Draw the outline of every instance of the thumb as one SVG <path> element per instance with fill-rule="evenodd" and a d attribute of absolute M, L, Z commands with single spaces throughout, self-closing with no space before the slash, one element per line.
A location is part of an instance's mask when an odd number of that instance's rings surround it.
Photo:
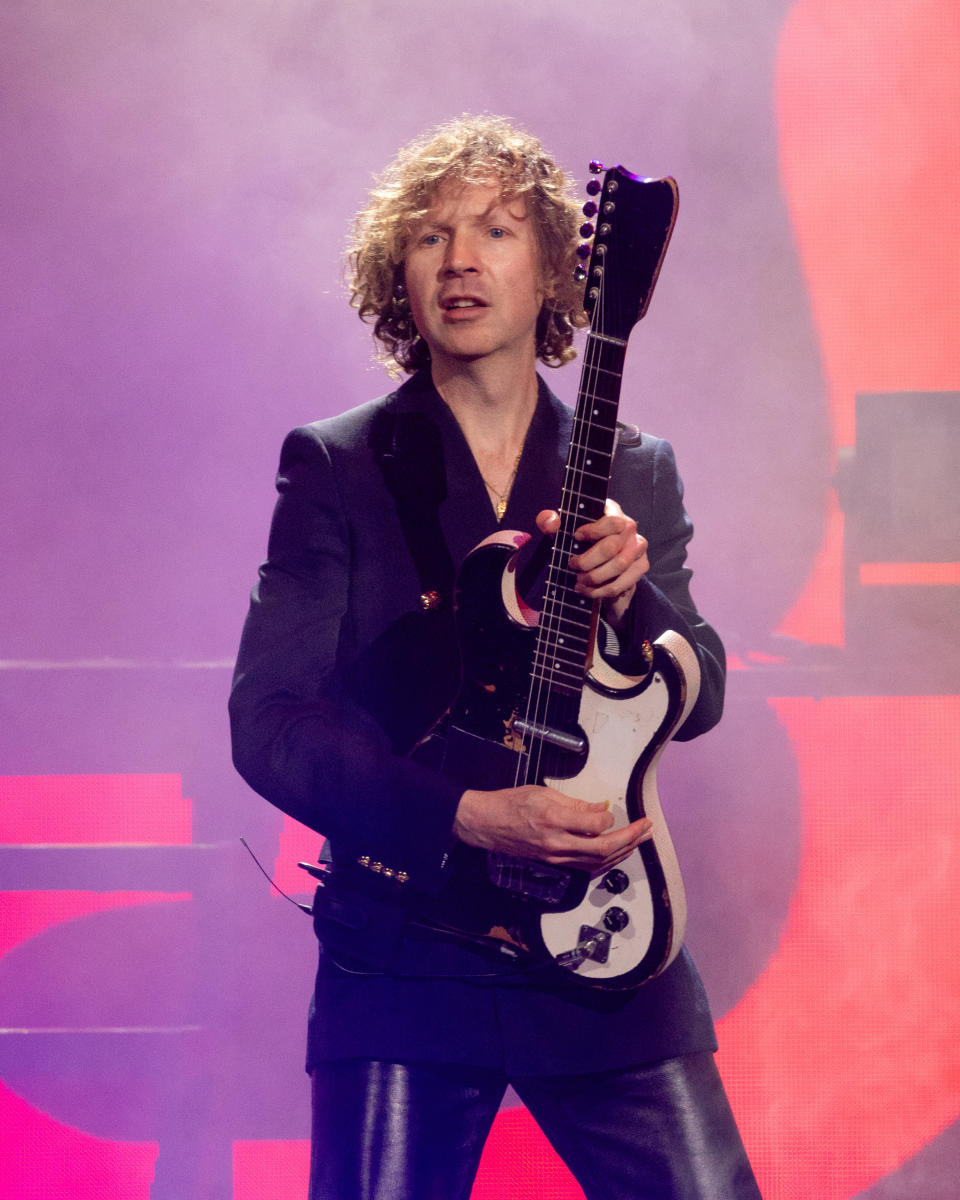
<path fill-rule="evenodd" d="M 543 510 L 537 515 L 536 522 L 538 529 L 542 534 L 549 535 L 555 534 L 559 528 L 560 522 L 559 514 L 553 510 Z"/>

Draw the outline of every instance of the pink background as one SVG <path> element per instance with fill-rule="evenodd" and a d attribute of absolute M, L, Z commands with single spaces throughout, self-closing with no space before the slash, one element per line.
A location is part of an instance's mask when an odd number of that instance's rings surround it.
<path fill-rule="evenodd" d="M 308 921 L 271 891 L 238 844 L 241 833 L 286 888 L 304 893 L 294 861 L 315 856 L 318 842 L 250 793 L 230 769 L 224 705 L 248 589 L 265 546 L 277 452 L 286 429 L 388 390 L 365 329 L 345 304 L 341 263 L 347 220 L 399 143 L 458 111 L 502 111 L 530 127 L 582 181 L 590 157 L 680 181 L 680 219 L 650 313 L 631 340 L 623 416 L 674 441 L 697 531 L 692 554 L 698 603 L 725 635 L 732 665 L 729 712 L 720 732 L 669 753 L 660 790 L 691 892 L 690 940 L 719 1017 L 720 1063 L 767 1198 L 952 1199 L 960 1154 L 959 701 L 955 651 L 959 553 L 942 552 L 944 584 L 922 585 L 929 553 L 889 550 L 925 618 L 875 629 L 862 614 L 839 470 L 854 446 L 857 394 L 960 392 L 960 149 L 960 20 L 952 0 L 746 2 L 618 0 L 587 15 L 566 0 L 463 6 L 291 0 L 156 4 L 14 0 L 0 9 L 0 288 L 5 424 L 0 446 L 4 580 L 0 640 L 0 1196 L 14 1200 L 139 1198 L 290 1200 L 304 1193 L 308 1100 L 301 1059 L 315 948 Z M 517 1106 L 505 1107 L 481 1169 L 476 1198 L 580 1195 Z M 937 508 L 932 448 L 914 483 Z M 575 366 L 547 379 L 565 399 L 576 394 Z M 920 648 L 905 661 L 895 652 L 902 634 Z"/>

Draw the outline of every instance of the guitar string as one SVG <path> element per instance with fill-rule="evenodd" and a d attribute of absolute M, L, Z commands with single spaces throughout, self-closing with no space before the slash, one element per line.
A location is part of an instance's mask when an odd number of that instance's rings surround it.
<path fill-rule="evenodd" d="M 569 569 L 564 562 L 572 549 L 576 515 L 573 507 L 578 491 L 570 477 L 582 466 L 583 448 L 581 439 L 586 431 L 589 444 L 589 415 L 585 423 L 582 418 L 588 414 L 597 376 L 599 344 L 588 338 L 583 384 L 565 476 L 561 505 L 561 527 L 552 559 L 542 616 L 542 627 L 535 651 L 539 659 L 534 668 L 536 686 L 531 689 L 538 723 L 547 724 L 550 714 L 550 696 L 566 711 L 561 715 L 571 717 L 570 704 L 560 702 L 555 691 L 558 672 L 555 665 L 559 655 L 547 652 L 557 646 L 563 620 L 564 592 L 570 587 Z M 538 738 L 536 758 L 532 764 L 534 778 L 542 778 L 544 742 Z"/>
<path fill-rule="evenodd" d="M 544 599 L 534 650 L 535 658 L 525 715 L 528 725 L 548 724 L 555 671 L 550 667 L 544 672 L 545 662 L 553 657 L 545 654 L 543 647 L 551 639 L 556 640 L 563 618 L 563 589 L 570 584 L 561 577 L 570 572 L 564 563 L 572 547 L 572 534 L 577 520 L 572 508 L 569 481 L 570 475 L 584 467 L 585 448 L 590 444 L 590 417 L 584 422 L 579 415 L 589 411 L 584 399 L 592 401 L 599 374 L 600 343 L 588 337 L 581 391 L 565 472 L 561 501 L 561 526 L 551 554 Z M 514 781 L 535 782 L 545 777 L 543 758 L 546 746 L 544 740 L 527 733 L 530 751 L 519 756 Z M 572 728 L 578 715 L 578 698 L 582 690 L 588 644 L 585 644 L 579 682 L 572 698 L 565 697 L 560 715 L 563 727 Z"/>
<path fill-rule="evenodd" d="M 586 658 L 589 651 L 589 634 L 592 623 L 592 602 L 586 611 L 578 606 L 571 617 L 564 614 L 564 594 L 570 589 L 569 568 L 565 562 L 573 547 L 573 532 L 581 518 L 573 506 L 583 494 L 583 479 L 588 451 L 596 452 L 592 439 L 594 424 L 604 427 L 605 421 L 594 421 L 595 402 L 608 403 L 608 399 L 600 395 L 598 387 L 601 375 L 615 375 L 601 366 L 602 343 L 588 335 L 582 386 L 567 463 L 561 500 L 561 526 L 548 569 L 547 584 L 534 651 L 533 677 L 525 715 L 528 724 L 548 724 L 551 696 L 562 710 L 563 724 L 570 727 L 578 714 L 578 702 L 586 672 Z M 577 667 L 571 682 L 562 677 L 572 669 L 560 665 L 567 656 L 559 652 L 559 640 L 565 624 L 577 626 L 576 639 L 584 642 L 583 660 L 577 655 Z M 522 768 L 525 782 L 543 778 L 544 739 L 530 737 L 535 753 L 527 753 L 524 764 L 518 763 L 518 778 Z M 602 324 L 604 289 L 602 277 L 590 333 L 598 322 Z M 573 686 L 573 696 L 556 692 L 558 680 L 565 690 Z M 579 476 L 579 487 L 572 487 L 570 476 Z M 552 645 L 558 648 L 554 654 L 547 654 Z M 577 619 L 587 617 L 585 627 Z"/>
<path fill-rule="evenodd" d="M 557 638 L 564 618 L 563 605 L 564 574 L 570 570 L 562 564 L 572 548 L 572 536 L 577 514 L 572 510 L 567 478 L 572 471 L 583 471 L 585 451 L 590 445 L 592 416 L 587 405 L 598 396 L 596 388 L 601 374 L 611 374 L 600 365 L 601 343 L 588 337 L 585 359 L 584 379 L 578 413 L 585 414 L 586 420 L 575 420 L 575 428 L 565 473 L 561 528 L 548 571 L 547 589 L 534 653 L 537 659 L 533 671 L 533 683 L 529 691 L 525 716 L 529 724 L 544 724 L 549 714 L 549 700 L 557 672 L 548 662 L 555 662 L 555 657 L 544 653 L 544 644 Z M 542 739 L 531 739 L 537 751 L 518 762 L 517 780 L 522 770 L 526 782 L 541 777 L 544 747 Z M 602 316 L 603 287 L 602 283 L 597 308 Z M 559 599 L 554 598 L 554 589 L 559 589 Z M 582 671 L 578 681 L 582 685 Z M 567 716 L 577 715 L 568 711 Z"/>
<path fill-rule="evenodd" d="M 592 415 L 589 407 L 598 398 L 596 388 L 603 369 L 600 365 L 602 347 L 599 341 L 588 337 L 581 390 L 565 472 L 561 500 L 561 526 L 551 554 L 543 605 L 534 648 L 535 659 L 525 714 L 528 726 L 547 725 L 551 712 L 550 700 L 553 695 L 561 727 L 572 729 L 579 714 L 579 701 L 585 675 L 592 611 L 588 617 L 579 672 L 573 681 L 573 696 L 555 693 L 557 671 L 553 665 L 560 656 L 547 655 L 544 648 L 557 641 L 564 619 L 564 591 L 570 588 L 569 571 L 565 561 L 572 549 L 573 531 L 577 523 L 570 483 L 571 475 L 583 475 L 586 454 L 591 442 Z M 518 756 L 514 784 L 534 782 L 545 779 L 544 756 L 547 747 L 544 740 L 527 733 L 530 750 Z M 508 876 L 512 868 L 506 863 Z"/>

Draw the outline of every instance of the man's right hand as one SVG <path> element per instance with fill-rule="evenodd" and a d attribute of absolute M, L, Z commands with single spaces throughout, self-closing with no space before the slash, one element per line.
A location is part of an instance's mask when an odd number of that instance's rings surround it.
<path fill-rule="evenodd" d="M 468 790 L 462 794 L 452 828 L 459 839 L 472 846 L 540 860 L 555 866 L 572 866 L 597 874 L 611 869 L 630 855 L 640 843 L 653 835 L 650 819 L 642 818 L 618 829 L 613 829 L 614 818 L 604 803 L 586 801 L 568 796 L 548 786 L 526 785 L 490 791 Z"/>

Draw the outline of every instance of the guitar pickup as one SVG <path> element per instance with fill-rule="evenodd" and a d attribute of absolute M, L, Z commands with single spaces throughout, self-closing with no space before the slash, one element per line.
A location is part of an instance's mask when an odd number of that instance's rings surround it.
<path fill-rule="evenodd" d="M 522 735 L 534 737 L 547 742 L 569 752 L 581 754 L 587 750 L 587 743 L 585 738 L 581 736 L 564 732 L 542 724 L 527 721 L 520 718 L 514 718 L 511 723 L 511 728 Z"/>

